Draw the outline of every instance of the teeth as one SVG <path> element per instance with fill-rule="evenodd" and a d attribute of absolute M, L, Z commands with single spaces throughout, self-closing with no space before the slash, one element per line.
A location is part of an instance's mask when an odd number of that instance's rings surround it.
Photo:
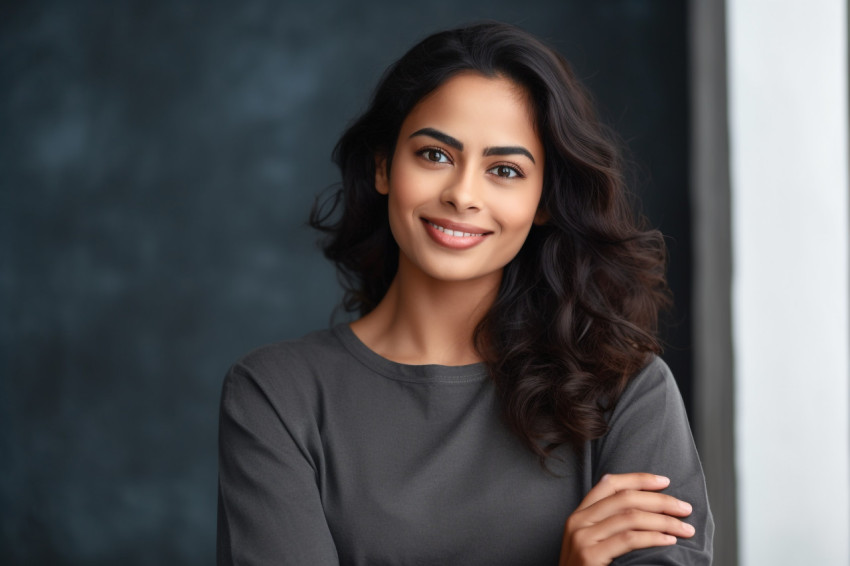
<path fill-rule="evenodd" d="M 462 232 L 458 231 L 454 231 L 435 224 L 429 221 L 428 223 L 435 228 L 444 233 L 450 236 L 459 237 L 481 236 L 484 234 L 470 233 Z"/>

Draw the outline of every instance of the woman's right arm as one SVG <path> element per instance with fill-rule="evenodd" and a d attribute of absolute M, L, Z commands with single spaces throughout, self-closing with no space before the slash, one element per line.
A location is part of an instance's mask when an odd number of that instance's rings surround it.
<path fill-rule="evenodd" d="M 292 436 L 273 401 L 249 370 L 238 364 L 229 371 L 224 383 L 221 402 L 219 432 L 219 468 L 217 562 L 218 566 L 241 565 L 338 565 L 338 556 L 324 514 L 314 468 L 303 448 Z"/>
<path fill-rule="evenodd" d="M 606 474 L 588 493 L 566 522 L 559 566 L 594 566 L 611 564 L 613 560 L 633 550 L 675 544 L 678 537 L 688 538 L 694 535 L 694 528 L 677 517 L 685 517 L 691 513 L 691 505 L 668 495 L 654 492 L 668 487 L 670 480 L 666 477 L 643 473 Z"/>

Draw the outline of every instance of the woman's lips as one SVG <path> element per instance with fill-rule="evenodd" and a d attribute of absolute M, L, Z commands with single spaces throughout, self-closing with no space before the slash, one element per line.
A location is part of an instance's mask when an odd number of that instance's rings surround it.
<path fill-rule="evenodd" d="M 422 218 L 423 223 L 428 234 L 437 243 L 448 248 L 461 250 L 472 247 L 482 242 L 492 232 L 476 226 L 456 223 L 441 219 L 432 219 Z"/>

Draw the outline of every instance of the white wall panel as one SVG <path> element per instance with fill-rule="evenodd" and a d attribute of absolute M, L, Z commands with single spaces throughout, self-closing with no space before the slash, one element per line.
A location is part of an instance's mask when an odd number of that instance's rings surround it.
<path fill-rule="evenodd" d="M 848 246 L 847 23 L 846 2 L 839 0 L 797 1 L 729 0 L 727 4 L 733 248 L 733 309 L 740 555 L 742 566 L 815 564 L 850 565 L 850 539 L 848 427 Z"/>

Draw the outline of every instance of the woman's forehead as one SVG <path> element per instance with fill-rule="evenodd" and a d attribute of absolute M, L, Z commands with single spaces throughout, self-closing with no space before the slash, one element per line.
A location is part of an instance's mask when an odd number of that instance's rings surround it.
<path fill-rule="evenodd" d="M 542 155 L 542 145 L 536 128 L 534 110 L 530 97 L 522 86 L 502 76 L 487 77 L 479 73 L 467 72 L 453 76 L 415 105 L 402 124 L 399 140 L 424 127 L 434 128 L 468 144 L 502 145 L 520 143 L 534 146 Z"/>

